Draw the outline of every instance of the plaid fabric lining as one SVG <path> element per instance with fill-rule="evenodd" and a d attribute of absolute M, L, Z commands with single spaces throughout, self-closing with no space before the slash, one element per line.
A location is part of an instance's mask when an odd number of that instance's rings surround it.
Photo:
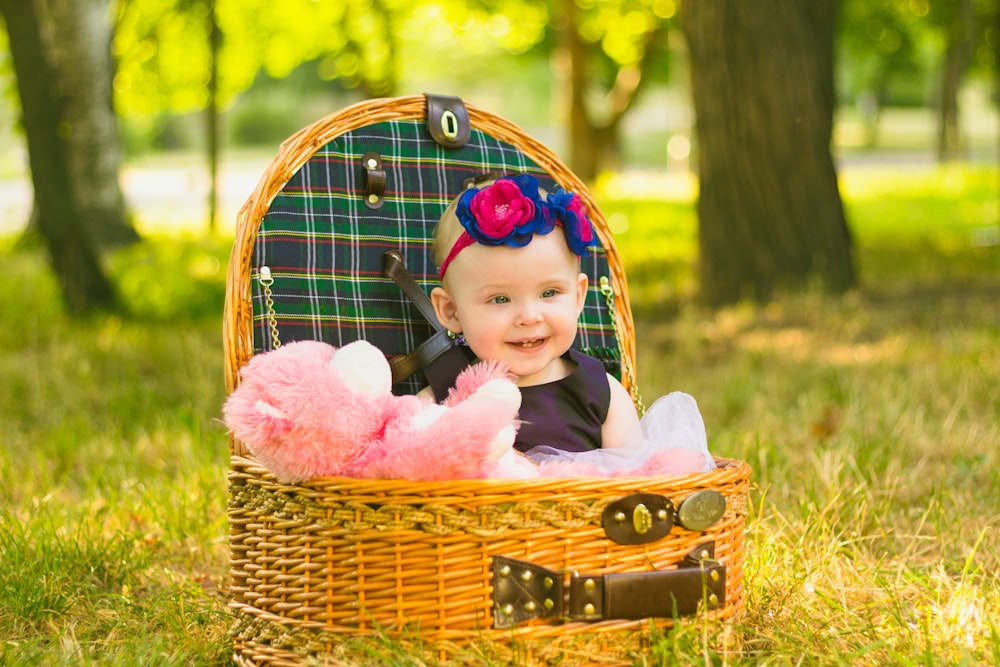
<path fill-rule="evenodd" d="M 345 133 L 318 150 L 286 184 L 271 205 L 259 227 L 252 268 L 255 353 L 273 349 L 263 289 L 259 281 L 260 267 L 269 266 L 274 282 L 271 289 L 280 342 L 314 338 L 340 347 L 359 338 L 370 341 L 390 356 L 411 351 L 434 331 L 392 281 L 382 275 L 383 254 L 388 250 L 400 251 L 410 272 L 427 294 L 439 282 L 431 250 L 433 230 L 441 213 L 460 191 L 463 180 L 492 171 L 533 173 L 548 191 L 555 185 L 550 177 L 516 148 L 475 129 L 466 146 L 448 150 L 432 140 L 422 121 L 403 120 L 379 123 Z M 582 269 L 591 279 L 575 347 L 618 351 L 605 298 L 598 289 L 599 277 L 610 275 L 603 249 L 583 259 Z M 361 158 L 367 151 L 380 154 L 387 180 L 384 205 L 375 211 L 364 206 L 365 174 Z M 425 382 L 418 374 L 396 389 L 415 393 Z"/>

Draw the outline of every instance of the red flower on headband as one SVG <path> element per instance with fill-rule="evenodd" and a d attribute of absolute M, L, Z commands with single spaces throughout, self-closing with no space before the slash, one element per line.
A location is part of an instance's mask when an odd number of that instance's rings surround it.
<path fill-rule="evenodd" d="M 511 181 L 499 180 L 491 187 L 479 191 L 472 199 L 470 209 L 477 220 L 479 230 L 486 235 L 495 238 L 504 237 L 511 233 L 515 227 L 529 221 L 534 217 L 536 210 L 534 203 L 522 194 L 517 186 Z"/>
<path fill-rule="evenodd" d="M 471 188 L 461 195 L 455 214 L 464 228 L 475 241 L 487 245 L 507 245 L 517 247 L 526 245 L 535 233 L 545 234 L 552 229 L 553 223 L 546 220 L 542 213 L 542 203 L 539 198 L 537 180 L 529 174 L 522 174 L 516 177 L 505 177 L 498 179 L 491 185 L 481 189 Z"/>

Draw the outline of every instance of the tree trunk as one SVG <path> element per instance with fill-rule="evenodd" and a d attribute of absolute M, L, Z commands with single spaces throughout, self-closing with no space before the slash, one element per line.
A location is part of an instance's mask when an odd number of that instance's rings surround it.
<path fill-rule="evenodd" d="M 581 180 L 592 183 L 596 179 L 599 147 L 593 136 L 593 124 L 586 102 L 586 92 L 589 79 L 589 70 L 586 46 L 578 33 L 579 9 L 575 0 L 563 0 L 561 57 L 568 70 L 567 89 L 569 115 L 568 122 L 568 165 Z"/>
<path fill-rule="evenodd" d="M 666 56 L 667 23 L 662 19 L 656 19 L 656 26 L 647 34 L 643 59 L 635 66 L 620 69 L 614 83 L 605 95 L 603 107 L 598 114 L 588 104 L 588 87 L 592 85 L 591 67 L 592 49 L 601 49 L 600 45 L 588 46 L 580 33 L 580 8 L 575 0 L 563 0 L 558 32 L 561 37 L 561 43 L 556 56 L 561 58 L 567 70 L 568 126 L 568 165 L 583 182 L 593 182 L 601 171 L 614 168 L 620 151 L 620 127 L 625 115 L 649 80 L 650 71 L 658 55 Z"/>
<path fill-rule="evenodd" d="M 779 289 L 799 288 L 815 281 L 833 291 L 843 291 L 855 282 L 850 235 L 846 224 L 830 147 L 834 101 L 833 66 L 834 0 L 773 0 L 765 6 L 740 0 L 701 0 L 681 3 L 680 18 L 690 49 L 693 100 L 697 116 L 698 164 L 701 192 L 698 204 L 701 293 L 707 304 L 719 305 L 744 299 L 767 300 Z"/>
<path fill-rule="evenodd" d="M 956 159 L 960 156 L 962 146 L 959 119 L 959 104 L 958 99 L 962 79 L 972 57 L 976 19 L 971 0 L 958 0 L 947 29 L 948 39 L 942 71 L 938 110 L 937 156 L 940 163 Z"/>
<path fill-rule="evenodd" d="M 5 19 L 20 99 L 35 197 L 38 227 L 49 252 L 51 264 L 61 286 L 66 306 L 70 314 L 82 314 L 93 310 L 112 307 L 115 301 L 113 288 L 103 272 L 85 222 L 85 217 L 70 170 L 68 141 L 63 133 L 68 106 L 44 47 L 37 0 L 0 0 L 0 13 Z"/>
<path fill-rule="evenodd" d="M 113 26 L 107 0 L 36 0 L 40 20 L 47 30 L 43 35 L 43 46 L 50 60 L 55 80 L 65 101 L 61 130 L 66 140 L 70 175 L 76 187 L 78 201 L 85 224 L 95 242 L 102 247 L 135 242 L 139 238 L 130 221 L 119 179 L 122 160 L 121 143 L 117 117 L 114 112 L 112 79 L 114 71 L 111 49 Z"/>
<path fill-rule="evenodd" d="M 219 143 L 219 122 L 220 118 L 218 94 L 219 64 L 219 53 L 221 38 L 221 32 L 217 20 L 215 0 L 207 0 L 207 24 L 209 39 L 209 99 L 206 114 L 207 154 L 209 174 L 208 231 L 210 236 L 215 234 L 218 213 L 219 177 L 218 179 L 220 150 Z"/>

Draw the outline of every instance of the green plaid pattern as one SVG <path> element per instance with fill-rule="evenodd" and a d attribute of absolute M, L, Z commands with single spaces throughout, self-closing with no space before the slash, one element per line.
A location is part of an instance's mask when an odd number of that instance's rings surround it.
<path fill-rule="evenodd" d="M 338 347 L 362 338 L 376 345 L 389 356 L 410 352 L 434 331 L 393 282 L 382 274 L 383 254 L 388 250 L 400 251 L 410 272 L 427 294 L 439 281 L 431 250 L 433 230 L 441 213 L 460 191 L 464 179 L 495 171 L 533 173 L 548 191 L 554 186 L 553 179 L 516 148 L 474 128 L 470 140 L 460 149 L 446 149 L 432 140 L 422 121 L 404 120 L 379 123 L 344 133 L 315 152 L 276 196 L 259 227 L 252 266 L 255 353 L 273 349 L 263 289 L 259 281 L 261 266 L 269 266 L 274 282 L 271 288 L 278 333 L 282 343 L 305 339 L 322 340 Z M 582 270 L 590 276 L 590 286 L 575 346 L 603 359 L 614 373 L 620 355 L 605 297 L 599 292 L 598 279 L 611 276 L 603 248 L 583 259 Z M 385 202 L 374 211 L 364 204 L 366 176 L 361 157 L 368 151 L 380 154 L 386 175 Z M 415 375 L 401 390 L 415 392 L 423 385 L 423 378 Z"/>

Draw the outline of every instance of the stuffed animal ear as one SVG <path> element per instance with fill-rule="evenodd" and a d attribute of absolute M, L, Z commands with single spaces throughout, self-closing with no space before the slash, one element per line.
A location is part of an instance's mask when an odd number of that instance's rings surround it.
<path fill-rule="evenodd" d="M 250 404 L 242 394 L 234 393 L 223 407 L 224 421 L 236 437 L 250 446 L 270 441 L 286 434 L 292 429 L 293 425 L 286 415 L 277 408 L 263 400 L 259 399 Z"/>
<path fill-rule="evenodd" d="M 363 340 L 358 340 L 340 348 L 330 361 L 330 366 L 348 386 L 358 393 L 370 399 L 380 398 L 391 392 L 392 380 L 390 367 L 384 355 L 377 347 Z"/>

